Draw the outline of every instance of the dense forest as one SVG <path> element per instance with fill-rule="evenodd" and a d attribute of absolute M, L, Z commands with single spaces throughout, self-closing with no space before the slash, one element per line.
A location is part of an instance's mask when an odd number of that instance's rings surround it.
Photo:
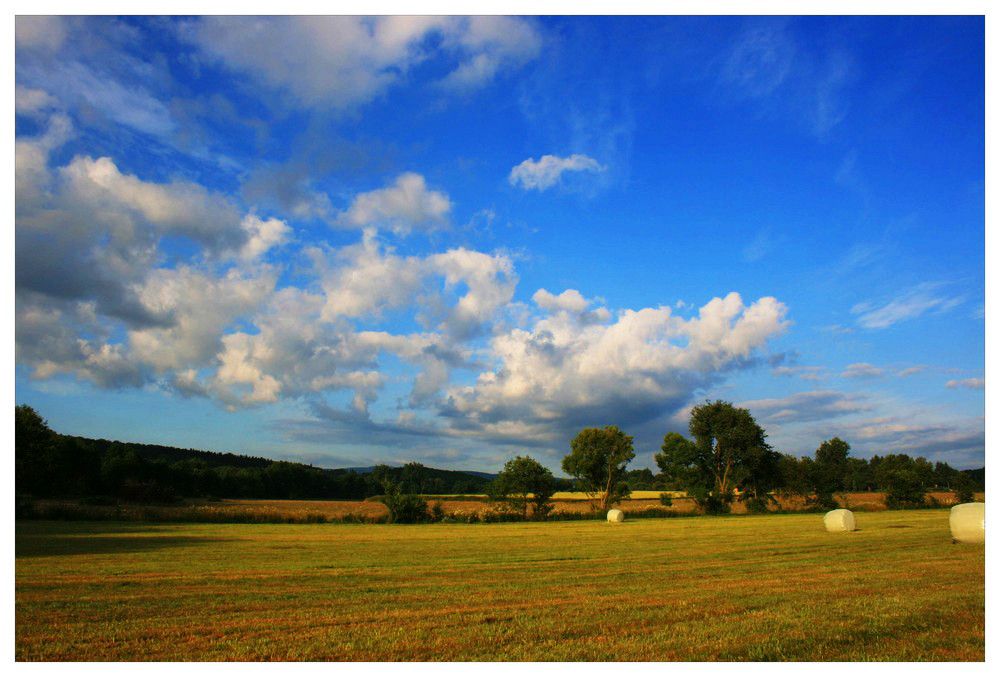
<path fill-rule="evenodd" d="M 357 500 L 385 493 L 386 485 L 408 494 L 483 494 L 493 477 L 487 474 L 435 469 L 413 462 L 396 468 L 381 464 L 362 472 L 346 469 L 324 469 L 298 463 L 241 455 L 62 435 L 50 429 L 44 419 L 28 405 L 16 406 L 15 431 L 15 488 L 19 496 L 46 497 L 104 497 L 140 502 L 170 502 L 180 497 Z M 942 462 L 932 463 L 900 453 L 866 459 L 847 457 L 831 462 L 820 454 L 815 458 L 782 455 L 779 467 L 781 492 L 805 495 L 849 491 L 887 491 L 891 482 L 903 476 L 924 490 L 985 490 L 985 469 L 959 471 Z M 631 490 L 671 490 L 684 489 L 677 477 L 643 468 L 626 472 L 625 481 Z M 554 491 L 573 490 L 573 481 L 555 477 Z"/>

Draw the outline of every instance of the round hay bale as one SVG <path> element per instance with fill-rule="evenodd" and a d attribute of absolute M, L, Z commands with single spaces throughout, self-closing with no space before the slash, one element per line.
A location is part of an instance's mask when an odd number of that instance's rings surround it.
<path fill-rule="evenodd" d="M 856 530 L 856 521 L 852 511 L 845 509 L 835 509 L 824 514 L 824 524 L 828 532 L 849 532 Z"/>
<path fill-rule="evenodd" d="M 607 518 L 608 522 L 617 523 L 623 522 L 625 518 L 623 511 L 616 509 L 611 509 L 607 514 Z"/>
<path fill-rule="evenodd" d="M 950 510 L 949 524 L 953 540 L 957 542 L 970 543 L 985 543 L 985 503 L 975 502 L 956 505 Z"/>

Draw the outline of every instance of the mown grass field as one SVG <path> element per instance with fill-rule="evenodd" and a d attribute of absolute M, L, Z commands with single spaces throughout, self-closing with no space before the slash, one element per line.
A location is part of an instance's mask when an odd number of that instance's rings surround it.
<path fill-rule="evenodd" d="M 595 521 L 456 525 L 201 525 L 25 521 L 16 523 L 15 658 L 24 661 L 103 660 L 623 661 L 782 660 L 817 661 L 983 661 L 985 654 L 984 547 L 951 544 L 947 510 L 858 513 L 859 532 L 829 534 L 818 514 L 647 519 L 615 524 Z"/>

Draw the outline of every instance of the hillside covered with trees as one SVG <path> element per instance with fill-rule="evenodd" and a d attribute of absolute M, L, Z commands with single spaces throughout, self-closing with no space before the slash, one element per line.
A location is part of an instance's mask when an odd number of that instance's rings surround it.
<path fill-rule="evenodd" d="M 386 480 L 410 493 L 435 494 L 482 493 L 492 477 L 485 474 L 429 468 L 418 463 L 410 463 L 400 467 L 380 465 L 365 473 L 344 469 L 323 469 L 304 464 L 243 455 L 62 435 L 50 429 L 45 421 L 32 407 L 16 406 L 15 431 L 15 487 L 18 494 L 39 497 L 105 496 L 140 502 L 166 502 L 181 497 L 221 497 L 230 498 L 358 500 L 383 493 Z"/>

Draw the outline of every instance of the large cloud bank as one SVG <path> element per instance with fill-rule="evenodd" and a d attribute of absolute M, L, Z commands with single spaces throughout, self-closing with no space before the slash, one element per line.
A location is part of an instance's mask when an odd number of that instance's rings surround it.
<path fill-rule="evenodd" d="M 384 186 L 348 197 L 336 227 L 357 229 L 357 241 L 341 246 L 297 240 L 292 225 L 188 180 L 152 180 L 123 170 L 114 158 L 77 155 L 59 164 L 52 154 L 74 135 L 71 123 L 57 111 L 36 111 L 42 132 L 16 141 L 16 357 L 40 380 L 66 374 L 104 388 L 157 388 L 187 397 L 208 397 L 230 410 L 302 398 L 323 421 L 415 434 L 472 437 L 542 445 L 583 424 L 644 422 L 676 411 L 730 370 L 741 368 L 786 326 L 786 306 L 769 296 L 748 304 L 735 292 L 710 300 L 693 317 L 679 317 L 668 307 L 611 310 L 573 290 L 534 290 L 528 303 L 517 300 L 518 275 L 510 255 L 458 247 L 401 255 L 379 233 L 390 232 L 401 238 L 446 221 L 451 204 L 446 194 L 412 172 L 386 178 Z M 405 394 L 392 403 L 385 389 L 405 378 Z M 26 109 L 45 103 L 46 97 L 24 91 Z M 378 416 L 371 408 L 383 398 Z M 390 371 L 388 363 L 408 365 Z"/>

